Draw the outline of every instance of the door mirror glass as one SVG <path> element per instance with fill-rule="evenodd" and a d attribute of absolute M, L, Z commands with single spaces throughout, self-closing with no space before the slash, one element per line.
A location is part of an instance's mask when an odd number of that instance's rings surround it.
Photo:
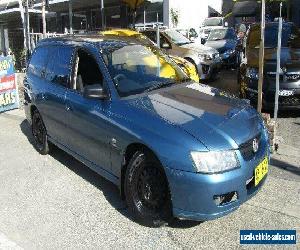
<path fill-rule="evenodd" d="M 98 99 L 103 100 L 107 98 L 108 96 L 104 89 L 103 89 L 102 85 L 98 84 L 94 84 L 92 85 L 88 85 L 84 88 L 83 92 L 83 96 L 86 98 L 93 99 Z"/>

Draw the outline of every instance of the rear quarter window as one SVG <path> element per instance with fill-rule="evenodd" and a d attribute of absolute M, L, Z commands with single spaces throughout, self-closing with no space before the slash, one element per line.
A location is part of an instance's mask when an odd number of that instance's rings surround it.
<path fill-rule="evenodd" d="M 49 55 L 51 56 L 48 63 L 46 75 L 46 79 L 52 83 L 58 84 L 68 88 L 69 85 L 70 77 L 72 69 L 72 62 L 74 54 L 75 48 L 70 46 L 54 46 L 49 49 Z"/>
<path fill-rule="evenodd" d="M 40 77 L 41 77 L 43 72 L 45 72 L 48 59 L 48 51 L 47 47 L 38 47 L 33 53 L 29 63 L 27 72 L 37 76 Z"/>

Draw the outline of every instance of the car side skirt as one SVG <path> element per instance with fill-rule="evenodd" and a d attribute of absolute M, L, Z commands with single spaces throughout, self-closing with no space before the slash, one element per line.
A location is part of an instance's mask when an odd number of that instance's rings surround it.
<path fill-rule="evenodd" d="M 48 140 L 55 145 L 67 153 L 72 156 L 79 161 L 92 170 L 106 179 L 119 187 L 120 181 L 119 183 L 119 178 L 116 177 L 106 170 L 92 162 L 86 159 L 75 152 L 71 150 L 65 146 L 61 144 L 52 138 L 50 137 L 49 136 Z"/>

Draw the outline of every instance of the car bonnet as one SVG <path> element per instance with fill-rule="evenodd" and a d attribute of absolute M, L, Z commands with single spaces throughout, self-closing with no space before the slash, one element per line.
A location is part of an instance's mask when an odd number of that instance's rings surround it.
<path fill-rule="evenodd" d="M 187 49 L 188 49 L 201 53 L 208 53 L 212 54 L 217 53 L 217 50 L 213 48 L 203 45 L 199 43 L 189 43 L 191 44 L 186 44 L 179 47 L 181 47 Z"/>
<path fill-rule="evenodd" d="M 132 99 L 129 103 L 139 109 L 143 109 L 147 112 L 164 120 L 173 126 L 177 126 L 184 130 L 205 145 L 210 150 L 221 150 L 238 148 L 243 143 L 257 135 L 262 130 L 262 124 L 260 119 L 258 113 L 245 102 L 238 99 L 230 98 L 220 95 L 218 90 L 196 83 L 181 86 L 179 85 L 158 91 Z"/>

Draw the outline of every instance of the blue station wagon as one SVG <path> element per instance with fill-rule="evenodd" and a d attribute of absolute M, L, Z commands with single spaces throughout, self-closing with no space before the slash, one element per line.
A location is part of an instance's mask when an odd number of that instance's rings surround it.
<path fill-rule="evenodd" d="M 216 89 L 197 83 L 192 82 L 177 64 L 155 47 L 143 45 L 133 38 L 90 36 L 68 36 L 61 38 L 54 38 L 42 40 L 33 53 L 28 66 L 24 82 L 25 90 L 25 112 L 32 129 L 34 144 L 39 153 L 47 154 L 54 144 L 68 153 L 119 187 L 121 195 L 126 201 L 129 209 L 139 223 L 149 226 L 159 226 L 174 218 L 202 221 L 218 218 L 231 212 L 258 192 L 265 181 L 267 175 L 270 156 L 267 131 L 261 117 L 246 101 L 225 96 Z"/>

